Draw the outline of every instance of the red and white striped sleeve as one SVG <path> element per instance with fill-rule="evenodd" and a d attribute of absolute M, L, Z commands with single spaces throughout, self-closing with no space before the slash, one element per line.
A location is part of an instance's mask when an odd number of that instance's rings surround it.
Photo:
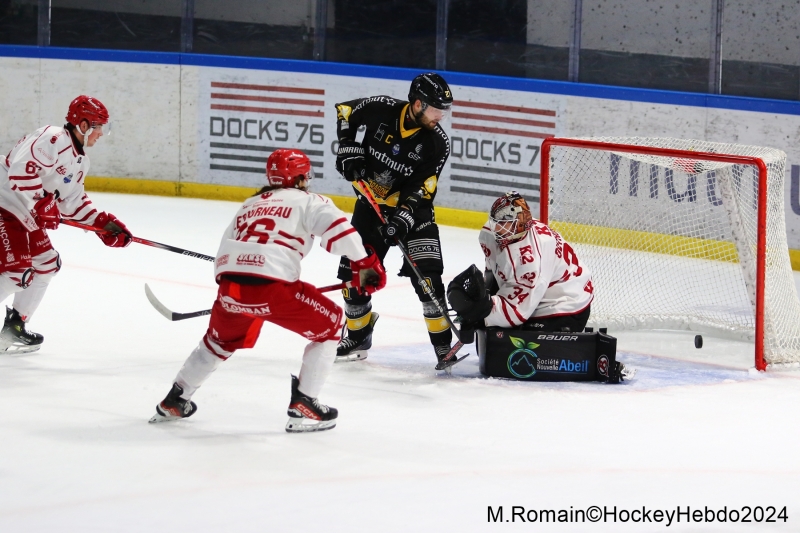
<path fill-rule="evenodd" d="M 68 197 L 59 199 L 59 209 L 63 218 L 89 225 L 93 225 L 94 222 L 99 213 L 85 192 L 72 197 Z"/>
<path fill-rule="evenodd" d="M 347 219 L 346 215 L 340 210 L 327 198 L 317 195 L 313 195 L 312 204 L 309 208 L 309 214 L 310 222 L 309 226 L 310 232 L 320 238 L 320 246 L 331 254 L 345 256 L 353 260 L 363 259 L 367 255 L 360 236 Z"/>

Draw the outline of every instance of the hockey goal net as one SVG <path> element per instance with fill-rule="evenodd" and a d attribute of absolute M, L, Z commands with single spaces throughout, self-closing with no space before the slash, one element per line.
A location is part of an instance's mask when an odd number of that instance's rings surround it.
<path fill-rule="evenodd" d="M 723 334 L 755 342 L 755 367 L 763 371 L 768 365 L 800 362 L 800 308 L 788 251 L 784 210 L 785 152 L 770 148 L 670 138 L 549 138 L 543 143 L 542 158 L 540 217 L 575 247 L 580 261 L 592 270 L 595 295 L 589 324 L 619 329 L 682 329 Z"/>

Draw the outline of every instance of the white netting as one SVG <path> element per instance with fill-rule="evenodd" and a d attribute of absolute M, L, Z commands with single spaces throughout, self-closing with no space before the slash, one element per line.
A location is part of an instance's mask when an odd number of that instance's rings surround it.
<path fill-rule="evenodd" d="M 758 170 L 757 166 L 679 157 L 552 145 L 550 155 L 550 224 L 577 248 L 579 259 L 592 270 L 595 289 L 590 324 L 615 328 L 663 328 L 723 332 L 739 338 L 754 338 L 757 235 Z M 784 191 L 785 153 L 776 149 L 692 140 L 661 138 L 589 138 L 585 141 L 757 157 L 766 164 L 768 178 L 764 358 L 769 363 L 800 362 L 800 310 L 788 252 L 784 214 Z"/>

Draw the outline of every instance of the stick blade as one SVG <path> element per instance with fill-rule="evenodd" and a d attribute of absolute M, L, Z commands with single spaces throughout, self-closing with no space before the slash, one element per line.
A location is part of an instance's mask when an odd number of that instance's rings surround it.
<path fill-rule="evenodd" d="M 164 306 L 156 297 L 152 291 L 147 283 L 145 283 L 145 291 L 147 298 L 153 307 L 162 315 L 169 320 L 172 321 L 174 320 L 173 312 Z"/>

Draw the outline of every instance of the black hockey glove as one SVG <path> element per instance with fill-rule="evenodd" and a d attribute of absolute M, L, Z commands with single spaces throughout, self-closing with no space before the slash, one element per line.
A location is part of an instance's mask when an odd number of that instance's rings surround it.
<path fill-rule="evenodd" d="M 479 328 L 484 326 L 483 320 L 489 315 L 492 309 L 492 302 L 485 285 L 483 275 L 474 264 L 456 277 L 448 284 L 447 293 L 447 298 L 452 309 L 456 311 L 461 318 L 462 328 L 467 329 Z"/>
<path fill-rule="evenodd" d="M 364 147 L 354 141 L 343 139 L 339 141 L 336 162 L 336 169 L 348 182 L 356 181 L 364 178 L 366 167 Z"/>
<path fill-rule="evenodd" d="M 412 230 L 414 223 L 414 218 L 412 213 L 408 210 L 404 208 L 397 208 L 392 216 L 384 227 L 380 230 L 385 242 L 390 246 L 396 245 L 397 241 L 402 239 Z"/>
<path fill-rule="evenodd" d="M 411 194 L 402 202 L 399 205 L 405 206 L 411 213 L 415 212 L 423 195 L 423 191 L 419 190 Z"/>

